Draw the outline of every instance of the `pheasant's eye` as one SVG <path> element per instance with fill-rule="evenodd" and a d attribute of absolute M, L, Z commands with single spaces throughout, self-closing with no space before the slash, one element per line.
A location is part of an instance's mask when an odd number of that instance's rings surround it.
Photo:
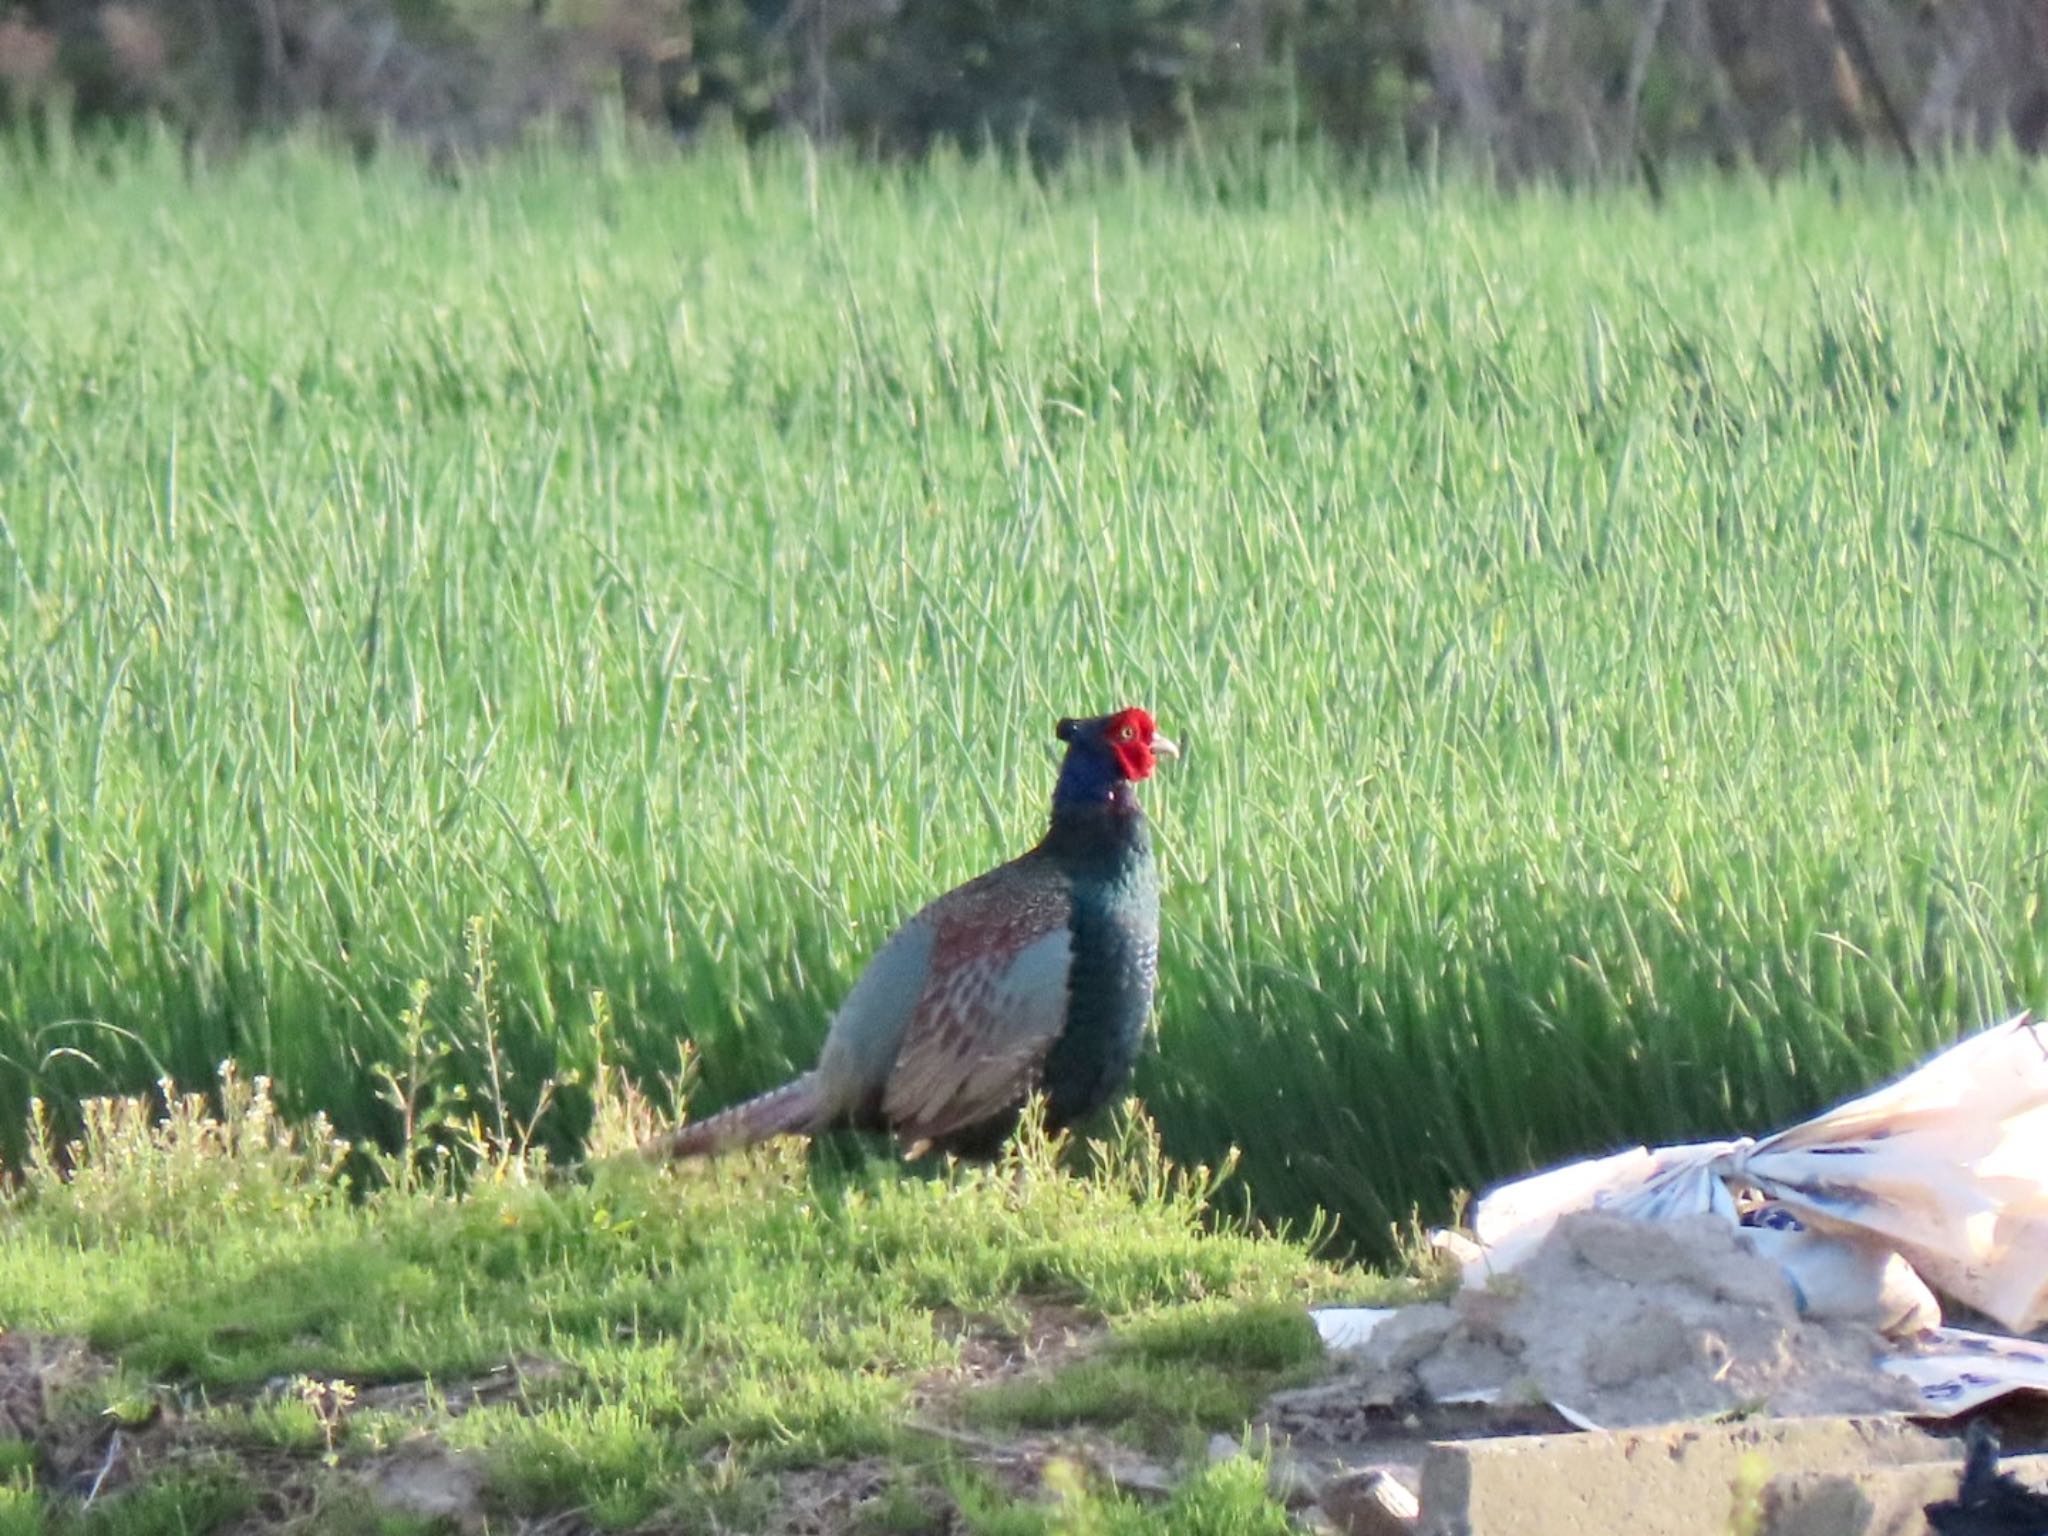
<path fill-rule="evenodd" d="M 1136 732 L 1134 725 L 1126 724 L 1117 731 L 1117 740 L 1126 743 L 1135 740 Z"/>

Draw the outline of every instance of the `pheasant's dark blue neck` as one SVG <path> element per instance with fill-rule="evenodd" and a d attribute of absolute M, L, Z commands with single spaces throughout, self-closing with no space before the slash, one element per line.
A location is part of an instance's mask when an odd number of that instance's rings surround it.
<path fill-rule="evenodd" d="M 1138 809 L 1138 804 L 1132 786 L 1103 753 L 1070 749 L 1065 756 L 1053 796 L 1053 809 L 1056 819 L 1063 811 L 1108 808 L 1129 811 Z"/>
<path fill-rule="evenodd" d="M 1097 754 L 1081 751 L 1069 751 L 1054 792 L 1049 829 L 1040 847 L 1074 870 L 1091 869 L 1106 873 L 1129 858 L 1149 858 L 1147 823 L 1133 785 Z"/>

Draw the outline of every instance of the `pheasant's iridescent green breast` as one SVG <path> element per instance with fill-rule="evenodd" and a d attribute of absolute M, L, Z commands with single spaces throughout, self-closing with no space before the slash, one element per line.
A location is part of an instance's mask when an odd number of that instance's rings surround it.
<path fill-rule="evenodd" d="M 1093 829 L 1089 847 L 1066 854 L 1072 893 L 1069 924 L 1071 943 L 1068 1022 L 1048 1052 L 1041 1076 L 1051 1122 L 1057 1126 L 1081 1119 L 1116 1098 L 1124 1090 L 1142 1043 L 1156 985 L 1159 937 L 1159 894 L 1157 872 L 1145 819 L 1134 805 L 1111 812 L 1113 823 Z"/>

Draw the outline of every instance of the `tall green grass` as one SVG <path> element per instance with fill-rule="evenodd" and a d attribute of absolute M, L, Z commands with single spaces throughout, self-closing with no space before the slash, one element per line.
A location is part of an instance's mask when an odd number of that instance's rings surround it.
<path fill-rule="evenodd" d="M 193 174 L 162 148 L 7 170 L 0 186 L 0 946 L 0 1128 L 32 1091 L 60 1098 L 237 1057 L 355 1132 L 391 1130 L 371 1069 L 400 1055 L 414 985 L 448 1076 L 482 1081 L 488 1033 L 520 1094 L 589 1063 L 599 991 L 619 1050 L 649 1075 L 697 1041 L 705 1108 L 802 1064 L 865 955 L 921 899 L 1029 843 L 1051 784 L 1054 716 L 1142 699 L 1190 750 L 1149 792 L 1168 874 L 1159 1041 L 1139 1084 L 1178 1154 L 1237 1144 L 1262 1210 L 1333 1209 L 1368 1246 L 1417 1201 L 1624 1139 L 1772 1127 L 2009 1007 L 2048 999 L 2044 440 L 2048 406 L 2048 205 L 2033 167 L 1986 161 L 1922 180 L 1839 165 L 1781 184 L 1695 176 L 1666 195 L 1491 192 L 1455 178 L 1368 183 L 1309 154 L 1143 170 L 1104 161 L 1043 181 L 956 159 L 891 170 L 794 150 L 529 155 L 449 179 L 289 146 Z"/>

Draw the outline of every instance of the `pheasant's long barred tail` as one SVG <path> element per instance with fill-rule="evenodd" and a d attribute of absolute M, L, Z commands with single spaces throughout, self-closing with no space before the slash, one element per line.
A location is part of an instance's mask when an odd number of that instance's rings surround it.
<path fill-rule="evenodd" d="M 641 1150 L 648 1157 L 677 1159 L 729 1151 L 782 1135 L 815 1130 L 822 1106 L 815 1071 L 705 1119 L 643 1142 Z"/>

